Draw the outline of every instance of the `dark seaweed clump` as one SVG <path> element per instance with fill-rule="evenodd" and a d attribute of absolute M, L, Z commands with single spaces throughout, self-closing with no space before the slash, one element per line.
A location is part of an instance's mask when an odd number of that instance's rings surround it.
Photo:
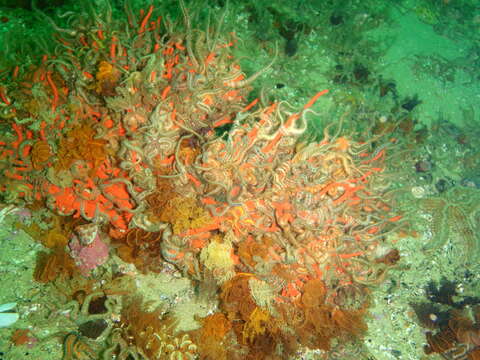
<path fill-rule="evenodd" d="M 458 290 L 458 283 L 447 279 L 442 279 L 439 284 L 432 281 L 425 287 L 426 301 L 411 304 L 420 324 L 431 331 L 426 332 L 426 344 L 424 348 L 426 354 L 439 354 L 445 358 L 450 359 L 449 355 L 461 350 L 466 355 L 465 359 L 476 359 L 480 354 L 480 298 L 471 296 L 459 296 Z"/>

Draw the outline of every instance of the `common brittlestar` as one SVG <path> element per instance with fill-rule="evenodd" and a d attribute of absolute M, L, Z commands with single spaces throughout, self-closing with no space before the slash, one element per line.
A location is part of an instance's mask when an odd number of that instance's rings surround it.
<path fill-rule="evenodd" d="M 426 245 L 425 250 L 430 251 L 438 248 L 442 246 L 449 240 L 461 240 L 463 248 L 462 252 L 466 255 L 467 260 L 473 260 L 480 255 L 480 238 L 479 234 L 480 226 L 480 191 L 474 188 L 458 187 L 454 187 L 441 196 L 423 199 L 420 203 L 420 207 L 432 216 L 431 229 L 433 237 L 431 241 Z"/>
<path fill-rule="evenodd" d="M 7 205 L 7 206 L 0 210 L 0 223 L 1 225 L 4 221 L 5 217 L 18 211 L 18 208 L 13 205 Z"/>

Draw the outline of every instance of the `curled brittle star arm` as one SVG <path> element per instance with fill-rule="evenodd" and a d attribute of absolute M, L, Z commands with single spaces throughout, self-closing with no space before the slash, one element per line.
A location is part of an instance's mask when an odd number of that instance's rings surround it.
<path fill-rule="evenodd" d="M 204 177 L 203 175 L 202 180 L 206 181 L 208 184 L 216 186 L 212 190 L 205 194 L 206 197 L 211 196 L 217 194 L 218 194 L 218 192 L 222 190 L 226 193 L 228 193 L 228 186 L 218 181 L 212 179 L 208 179 L 208 176 L 205 176 L 208 174 L 204 174 Z"/>
<path fill-rule="evenodd" d="M 275 42 L 275 54 L 271 62 L 265 67 L 249 77 L 248 79 L 238 81 L 234 81 L 227 83 L 227 86 L 234 88 L 239 88 L 248 86 L 260 76 L 270 69 L 271 69 L 277 58 L 278 54 L 278 46 Z"/>
<path fill-rule="evenodd" d="M 204 137 L 194 130 L 189 127 L 188 127 L 180 122 L 176 121 L 177 120 L 172 120 L 174 124 L 175 124 L 181 128 L 182 129 L 190 133 L 191 134 L 196 136 L 203 142 L 205 141 Z M 177 116 L 179 116 L 178 113 Z"/>
<path fill-rule="evenodd" d="M 363 240 L 370 243 L 382 238 L 383 238 L 389 235 L 397 232 L 403 227 L 408 224 L 407 223 L 407 219 L 398 222 L 397 225 L 386 231 L 382 232 L 381 231 L 377 234 L 371 237 L 370 237 Z"/>
<path fill-rule="evenodd" d="M 199 65 L 198 61 L 195 56 L 192 45 L 193 45 L 192 34 L 191 22 L 190 17 L 188 13 L 188 11 L 183 0 L 180 0 L 180 5 L 182 12 L 186 29 L 186 46 L 187 52 L 192 63 L 193 64 L 195 69 L 199 69 Z"/>
<path fill-rule="evenodd" d="M 221 32 L 226 14 L 228 13 L 228 2 L 229 1 L 225 2 L 224 10 L 220 16 L 218 22 L 217 27 L 216 25 L 215 31 L 212 42 L 209 42 L 209 37 L 207 37 L 207 47 L 211 53 L 212 52 L 215 51 Z M 207 28 L 206 34 L 208 35 L 208 30 Z"/>
<path fill-rule="evenodd" d="M 100 214 L 99 205 L 97 202 L 95 205 L 95 210 L 93 216 L 88 216 L 86 212 L 85 211 L 85 202 L 83 199 L 81 202 L 80 200 L 79 212 L 82 218 L 88 221 L 95 221 L 93 220 L 100 217 Z"/>
<path fill-rule="evenodd" d="M 77 34 L 77 31 L 70 29 L 64 29 L 59 27 L 51 18 L 41 11 L 40 11 L 36 5 L 37 4 L 37 0 L 32 0 L 31 3 L 32 10 L 42 18 L 46 20 L 52 26 L 54 30 L 59 32 L 61 33 L 65 33 L 73 37 Z"/>
<path fill-rule="evenodd" d="M 331 142 L 334 142 L 339 136 L 342 130 L 344 121 L 345 119 L 351 112 L 350 106 L 348 106 L 346 111 L 342 114 L 339 121 L 338 120 L 338 125 L 335 133 L 332 137 Z"/>
<path fill-rule="evenodd" d="M 18 211 L 18 208 L 13 205 L 7 205 L 7 206 L 0 210 L 0 224 L 2 224 L 6 216 L 7 216 L 14 213 L 14 212 Z"/>
<path fill-rule="evenodd" d="M 384 282 L 388 273 L 392 269 L 396 266 L 389 266 L 383 263 L 372 263 L 360 257 L 353 257 L 349 259 L 352 262 L 359 264 L 367 269 L 366 271 L 369 272 L 370 270 L 370 275 L 362 274 L 361 272 L 355 271 L 349 272 L 349 274 L 352 278 L 353 281 L 360 284 L 369 286 L 378 285 Z"/>
<path fill-rule="evenodd" d="M 307 128 L 307 121 L 308 123 L 306 116 L 307 114 L 312 113 L 316 115 L 318 115 L 319 114 L 310 109 L 307 109 L 303 111 L 297 120 L 298 121 L 293 121 L 289 127 L 286 123 L 285 126 L 285 134 L 289 136 L 299 136 L 303 134 Z M 290 116 L 295 116 L 295 114 L 291 114 Z M 299 124 L 296 123 L 299 122 Z"/>
<path fill-rule="evenodd" d="M 121 143 L 121 146 L 117 156 L 121 158 L 127 158 L 126 153 L 127 153 L 127 149 L 133 151 L 137 154 L 137 157 L 140 161 L 144 158 L 143 149 L 138 146 L 134 144 L 129 140 L 124 139 Z"/>
<path fill-rule="evenodd" d="M 213 217 L 223 217 L 230 209 L 230 207 L 226 206 L 222 206 L 224 207 L 220 210 L 217 210 L 218 206 L 219 205 L 209 205 L 211 204 L 205 206 L 205 207 L 210 213 Z"/>
<path fill-rule="evenodd" d="M 119 210 L 135 214 L 141 212 L 145 210 L 145 205 L 142 201 L 138 192 L 134 189 L 134 185 L 127 179 L 123 178 L 116 178 L 110 180 L 105 184 L 101 184 L 100 187 L 103 196 L 113 203 Z M 108 187 L 116 183 L 123 183 L 126 187 L 128 193 L 132 197 L 136 204 L 136 209 L 129 208 L 118 205 L 116 200 L 114 196 L 110 194 L 107 190 Z"/>
<path fill-rule="evenodd" d="M 365 153 L 369 147 L 371 145 L 367 143 L 357 143 L 353 142 L 349 147 L 347 151 L 348 154 L 355 157 L 359 156 L 361 153 Z"/>
<path fill-rule="evenodd" d="M 306 247 L 302 247 L 300 243 L 297 240 L 290 228 L 290 226 L 286 226 L 282 227 L 284 237 L 294 249 L 303 249 L 308 256 L 314 261 L 317 262 L 317 258 L 310 248 Z"/>
<path fill-rule="evenodd" d="M 182 141 L 190 138 L 194 135 L 192 134 L 181 136 L 177 142 L 175 151 L 174 164 L 175 168 L 179 174 L 184 175 L 186 172 L 185 166 L 182 163 L 180 159 L 180 149 Z"/>

